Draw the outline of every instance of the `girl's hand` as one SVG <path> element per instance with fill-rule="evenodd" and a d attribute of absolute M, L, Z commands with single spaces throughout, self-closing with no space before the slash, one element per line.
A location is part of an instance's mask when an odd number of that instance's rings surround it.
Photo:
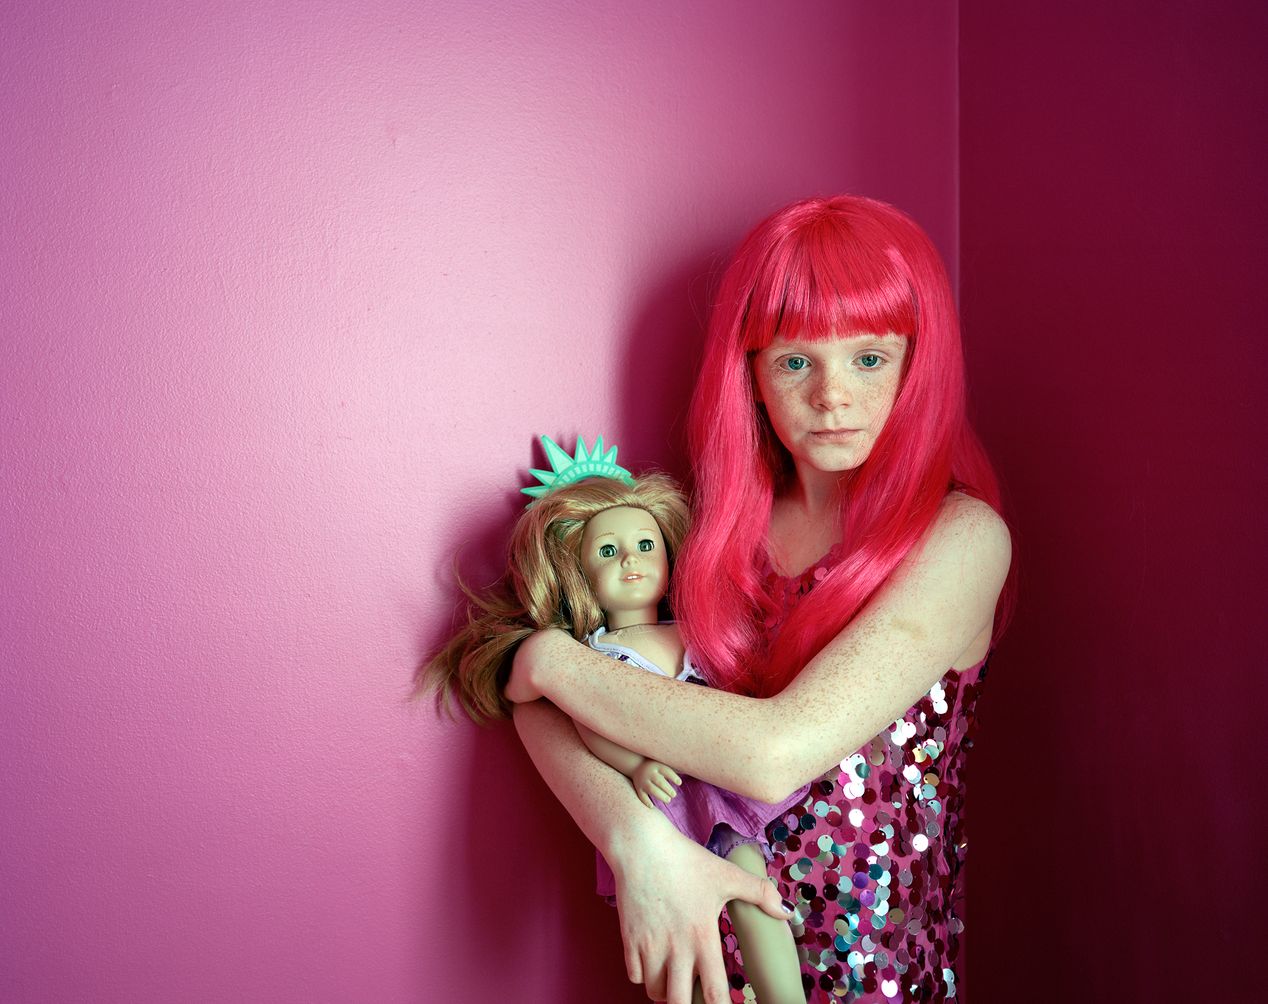
<path fill-rule="evenodd" d="M 663 825 L 645 830 L 636 853 L 616 856 L 617 899 L 628 975 L 632 982 L 644 984 L 650 999 L 671 1004 L 691 1004 L 694 980 L 698 975 L 706 1004 L 729 1004 L 730 995 L 722 959 L 717 919 L 725 903 L 735 898 L 753 903 L 777 919 L 788 920 L 774 885 L 714 855 L 674 830 L 665 820 Z"/>
<path fill-rule="evenodd" d="M 641 802 L 649 808 L 654 808 L 653 798 L 665 803 L 670 802 L 677 794 L 676 786 L 681 786 L 682 779 L 673 768 L 654 760 L 644 759 L 642 763 L 635 769 L 630 779 Z"/>
<path fill-rule="evenodd" d="M 534 632 L 520 643 L 513 658 L 511 673 L 504 691 L 505 698 L 514 704 L 529 703 L 545 696 L 535 680 L 535 671 L 544 658 L 542 649 L 552 641 L 551 635 L 568 636 L 555 627 Z"/>

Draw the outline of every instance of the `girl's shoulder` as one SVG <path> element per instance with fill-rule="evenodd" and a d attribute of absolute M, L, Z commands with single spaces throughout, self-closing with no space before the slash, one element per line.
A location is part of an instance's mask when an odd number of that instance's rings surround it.
<path fill-rule="evenodd" d="M 894 583 L 901 584 L 920 568 L 919 576 L 957 594 L 963 593 L 965 589 L 990 594 L 993 604 L 1003 586 L 1012 559 L 1012 538 L 1007 524 L 997 511 L 986 502 L 961 492 L 950 492 L 943 501 L 940 510 L 922 541 L 909 553 L 896 573 Z"/>
<path fill-rule="evenodd" d="M 975 553 L 995 554 L 1007 561 L 1011 554 L 1011 534 L 1005 520 L 989 503 L 960 491 L 952 491 L 947 494 L 935 519 L 929 536 L 940 541 L 957 540 L 971 547 Z"/>

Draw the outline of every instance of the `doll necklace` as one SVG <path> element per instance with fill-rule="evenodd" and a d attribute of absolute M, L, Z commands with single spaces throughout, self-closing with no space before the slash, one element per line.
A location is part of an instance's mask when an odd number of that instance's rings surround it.
<path fill-rule="evenodd" d="M 625 637 L 632 635 L 644 633 L 657 626 L 657 624 L 647 623 L 648 624 L 627 625 L 629 626 L 608 631 L 607 635 L 611 637 L 619 634 Z"/>

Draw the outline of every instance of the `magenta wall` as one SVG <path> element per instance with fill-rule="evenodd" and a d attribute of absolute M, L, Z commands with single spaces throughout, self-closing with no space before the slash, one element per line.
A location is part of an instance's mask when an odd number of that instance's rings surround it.
<path fill-rule="evenodd" d="M 507 732 L 443 724 L 403 701 L 414 664 L 450 621 L 454 551 L 477 578 L 493 571 L 535 433 L 606 432 L 629 462 L 681 465 L 677 421 L 689 385 L 708 274 L 760 213 L 801 194 L 857 189 L 911 209 L 955 261 L 955 8 L 912 3 L 409 4 L 408 3 L 10 4 L 0 16 L 0 279 L 4 308 L 0 396 L 3 574 L 0 812 L 0 999 L 7 1001 L 468 1001 L 493 988 L 524 1002 L 642 999 L 625 985 L 614 914 L 590 896 L 590 854 Z"/>
<path fill-rule="evenodd" d="M 1268 64 L 1268 9 L 1262 3 L 992 3 L 962 0 L 960 41 L 963 305 L 980 426 L 1007 479 L 1021 543 L 1023 605 L 994 665 L 973 779 L 970 980 L 976 1001 L 1263 1000 L 1265 981 L 1250 948 L 1268 939 L 1263 907 L 1268 887 L 1268 804 L 1259 788 L 1266 690 L 1263 634 L 1268 371 L 1263 299 L 1268 265 Z"/>

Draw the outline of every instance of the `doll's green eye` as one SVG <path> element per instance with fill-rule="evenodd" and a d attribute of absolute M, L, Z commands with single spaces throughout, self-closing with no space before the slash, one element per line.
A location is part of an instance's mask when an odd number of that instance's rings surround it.
<path fill-rule="evenodd" d="M 604 544 L 599 549 L 599 556 L 605 558 L 610 558 L 615 556 L 617 552 L 615 545 L 609 544 Z"/>
<path fill-rule="evenodd" d="M 641 552 L 649 552 L 654 550 L 655 544 L 651 539 L 643 539 L 638 542 L 638 547 Z"/>

